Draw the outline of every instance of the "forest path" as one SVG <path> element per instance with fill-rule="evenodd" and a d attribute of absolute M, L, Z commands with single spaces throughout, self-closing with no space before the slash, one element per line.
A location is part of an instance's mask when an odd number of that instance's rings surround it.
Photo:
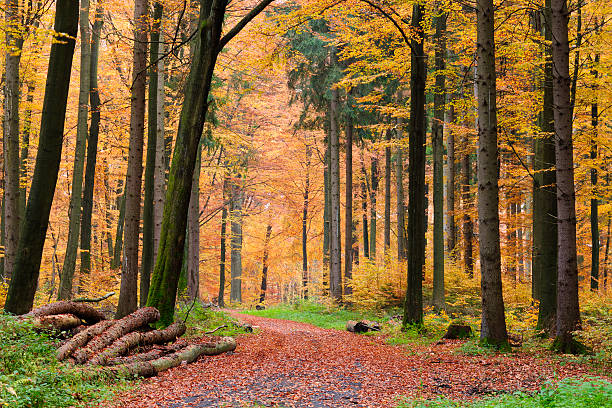
<path fill-rule="evenodd" d="M 410 348 L 385 345 L 382 338 L 359 335 L 331 329 L 322 329 L 305 323 L 258 317 L 231 312 L 233 316 L 260 329 L 257 334 L 239 337 L 236 351 L 212 357 L 202 357 L 197 362 L 163 372 L 158 377 L 146 380 L 135 390 L 121 396 L 106 407 L 155 407 L 172 408 L 195 407 L 247 407 L 260 406 L 283 407 L 394 407 L 399 396 L 406 395 L 433 397 L 443 394 L 453 398 L 465 399 L 499 392 L 530 391 L 538 389 L 546 379 L 586 374 L 586 368 L 572 364 L 561 366 L 546 360 L 518 353 L 508 355 L 478 356 L 458 355 L 452 352 L 461 342 L 447 341 L 442 344 Z"/>

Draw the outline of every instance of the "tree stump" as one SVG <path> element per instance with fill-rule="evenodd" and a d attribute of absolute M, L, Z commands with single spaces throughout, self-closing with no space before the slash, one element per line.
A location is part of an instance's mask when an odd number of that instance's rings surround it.
<path fill-rule="evenodd" d="M 450 324 L 445 335 L 444 334 L 443 339 L 466 339 L 472 336 L 472 330 L 469 325 L 461 324 Z"/>

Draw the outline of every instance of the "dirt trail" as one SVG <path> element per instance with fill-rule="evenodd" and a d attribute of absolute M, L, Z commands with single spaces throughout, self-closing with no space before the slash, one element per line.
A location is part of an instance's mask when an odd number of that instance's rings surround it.
<path fill-rule="evenodd" d="M 194 363 L 164 372 L 158 377 L 144 381 L 137 389 L 103 407 L 158 407 L 171 408 L 194 407 L 250 407 L 254 405 L 276 407 L 394 407 L 399 397 L 407 395 L 433 397 L 441 395 L 462 399 L 503 392 L 536 390 L 546 379 L 586 374 L 586 368 L 574 365 L 558 366 L 547 361 L 520 354 L 490 357 L 457 355 L 452 352 L 459 344 L 449 341 L 442 344 L 418 348 L 385 345 L 381 338 L 357 335 L 342 331 L 321 329 L 308 324 L 243 315 L 232 313 L 239 319 L 260 328 L 259 334 L 240 337 L 235 352 L 213 357 L 204 357 Z"/>

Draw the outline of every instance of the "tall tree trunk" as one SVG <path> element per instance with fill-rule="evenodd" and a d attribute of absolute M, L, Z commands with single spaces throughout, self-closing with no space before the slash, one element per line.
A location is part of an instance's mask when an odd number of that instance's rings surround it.
<path fill-rule="evenodd" d="M 263 303 L 265 300 L 267 288 L 268 263 L 269 251 L 269 244 L 271 236 L 272 228 L 271 224 L 268 223 L 266 233 L 264 244 L 264 249 L 262 261 L 262 277 L 260 291 L 260 295 L 259 302 Z"/>
<path fill-rule="evenodd" d="M 604 263 L 602 282 L 602 286 L 604 293 L 607 293 L 608 276 L 609 266 L 608 261 L 609 263 L 610 241 L 610 237 L 612 222 L 612 215 L 608 214 L 608 218 L 605 247 L 604 256 L 604 260 L 603 265 Z M 608 178 L 606 176 L 606 181 Z"/>
<path fill-rule="evenodd" d="M 121 265 L 123 246 L 123 234 L 125 222 L 126 201 L 126 197 L 125 184 L 123 184 L 123 190 L 120 194 L 118 198 L 118 203 L 119 211 L 116 231 L 115 240 L 115 244 L 113 254 L 113 258 L 111 264 L 111 269 L 118 269 Z"/>
<path fill-rule="evenodd" d="M 240 303 L 242 302 L 242 239 L 242 211 L 244 196 L 242 189 L 237 183 L 235 179 L 230 182 L 230 215 L 231 237 L 231 280 L 230 301 Z"/>
<path fill-rule="evenodd" d="M 566 0 L 551 0 L 552 53 L 553 71 L 553 95 L 557 179 L 558 239 L 558 264 L 557 309 L 556 348 L 563 352 L 576 352 L 576 344 L 572 337 L 572 333 L 580 323 L 576 238 L 576 223 L 574 173 L 570 91 L 569 58 L 568 23 L 569 15 Z"/>
<path fill-rule="evenodd" d="M 411 78 L 410 82 L 411 90 L 410 115 L 409 150 L 409 188 L 408 211 L 408 233 L 407 237 L 408 251 L 407 286 L 404 308 L 403 326 L 411 324 L 421 325 L 423 321 L 422 284 L 426 245 L 425 232 L 427 220 L 425 210 L 426 205 L 425 190 L 425 164 L 426 160 L 425 139 L 426 126 L 425 121 L 425 106 L 426 62 L 424 48 L 424 33 L 422 27 L 424 6 L 420 4 L 414 4 L 411 25 L 419 37 L 411 39 Z"/>
<path fill-rule="evenodd" d="M 90 61 L 89 80 L 91 111 L 91 123 L 89 131 L 89 138 L 87 146 L 87 153 L 82 204 L 82 217 L 80 225 L 81 270 L 82 277 L 87 276 L 91 270 L 91 227 L 93 207 L 93 201 L 99 132 L 101 115 L 100 110 L 100 97 L 98 87 L 98 68 L 100 37 L 104 16 L 104 11 L 101 3 L 97 4 L 92 31 L 92 37 Z M 109 254 L 112 246 L 112 238 L 109 244 Z M 110 231 L 107 231 L 107 239 L 111 238 Z M 81 282 L 79 290 L 83 290 L 83 285 Z"/>
<path fill-rule="evenodd" d="M 225 288 L 226 275 L 225 277 L 226 263 L 226 233 L 228 212 L 227 207 L 225 200 L 226 183 L 224 181 L 223 193 L 223 203 L 221 225 L 220 248 L 219 290 L 218 295 L 218 304 L 220 308 L 225 306 L 224 298 Z"/>
<path fill-rule="evenodd" d="M 447 198 L 446 202 L 447 206 L 447 250 L 450 256 L 455 260 L 455 256 L 457 237 L 457 231 L 455 219 L 455 180 L 456 176 L 455 163 L 455 136 L 453 131 L 448 127 L 446 136 L 447 144 L 447 183 L 446 188 Z M 451 103 L 448 109 L 448 122 L 453 123 L 455 119 L 454 110 L 454 105 Z"/>
<path fill-rule="evenodd" d="M 462 174 L 463 178 L 462 195 L 463 224 L 462 228 L 464 245 L 464 256 L 463 254 L 465 272 L 469 278 L 473 278 L 474 274 L 473 249 L 473 238 L 474 234 L 473 229 L 473 222 L 470 213 L 473 209 L 473 205 L 471 192 L 472 172 L 471 154 L 469 150 L 469 138 L 466 134 L 463 139 L 466 152 L 462 160 Z"/>
<path fill-rule="evenodd" d="M 502 289 L 499 217 L 499 191 L 498 187 L 499 167 L 499 153 L 497 135 L 495 54 L 494 19 L 494 8 L 492 0 L 477 0 L 477 71 L 476 78 L 478 102 L 478 217 L 481 275 L 482 313 L 480 341 L 500 347 L 507 347 L 507 336 Z"/>
<path fill-rule="evenodd" d="M 28 81 L 27 84 L 28 91 L 27 92 L 25 109 L 21 150 L 20 165 L 20 180 L 29 180 L 27 164 L 29 153 L 29 149 L 32 121 L 32 107 L 34 98 L 35 84 L 33 81 Z M 26 203 L 27 199 L 27 182 L 20 186 L 20 210 L 19 214 L 25 214 Z"/>
<path fill-rule="evenodd" d="M 149 70 L 149 87 L 148 92 L 149 96 L 148 103 L 147 150 L 144 189 L 142 259 L 140 282 L 140 306 L 145 307 L 150 284 L 150 278 L 155 260 L 153 256 L 154 252 L 154 208 L 155 204 L 154 195 L 157 151 L 158 129 L 158 107 L 159 81 L 158 64 L 154 63 L 159 59 L 161 28 L 161 21 L 163 13 L 163 5 L 156 0 L 153 9 L 151 35 L 151 44 L 149 52 L 151 64 Z"/>
<path fill-rule="evenodd" d="M 189 241 L 188 248 L 187 273 L 187 293 L 190 300 L 199 299 L 199 282 L 200 228 L 199 217 L 200 213 L 199 196 L 199 190 L 202 148 L 201 144 L 198 154 L 194 171 L 190 202 L 188 213 L 188 237 Z"/>
<path fill-rule="evenodd" d="M 4 245 L 5 249 L 4 262 L 4 275 L 9 279 L 13 276 L 20 237 L 20 225 L 21 221 L 20 204 L 20 184 L 19 127 L 20 81 L 19 71 L 23 41 L 20 24 L 19 5 L 19 0 L 6 0 L 5 5 L 6 42 L 7 48 L 5 59 L 4 114 L 4 136 L 3 140 L 4 158 Z"/>
<path fill-rule="evenodd" d="M 330 153 L 331 155 L 330 142 L 331 139 L 328 132 L 325 142 L 326 147 L 324 159 L 324 197 L 323 226 L 323 270 L 322 283 L 324 294 L 328 292 L 329 276 L 330 250 L 330 234 L 331 212 L 331 207 L 330 168 Z"/>
<path fill-rule="evenodd" d="M 54 33 L 62 33 L 62 41 L 54 41 L 51 47 L 41 122 L 41 127 L 36 162 L 24 221 L 21 230 L 13 278 L 10 283 L 4 311 L 15 314 L 23 314 L 31 309 L 37 285 L 43 249 L 53 197 L 57 181 L 60 163 L 67 101 L 72 63 L 78 26 L 79 10 L 78 0 L 57 0 L 54 28 Z"/>
<path fill-rule="evenodd" d="M 367 174 L 363 160 L 363 156 L 362 154 L 361 167 L 362 172 L 361 185 L 362 214 L 362 223 L 363 237 L 364 251 L 364 255 L 365 259 L 370 259 L 369 250 L 369 241 L 368 220 L 368 216 L 367 199 L 368 195 L 367 182 Z"/>
<path fill-rule="evenodd" d="M 142 179 L 145 107 L 148 29 L 147 17 L 148 9 L 148 0 L 136 0 L 134 8 L 134 36 L 132 86 L 131 90 L 130 135 L 128 165 L 126 181 L 126 209 L 124 233 L 125 245 L 124 253 L 125 261 L 122 266 L 121 284 L 116 318 L 121 318 L 137 310 L 137 299 L 139 241 Z"/>
<path fill-rule="evenodd" d="M 550 333 L 554 330 L 555 323 L 557 295 L 557 259 L 558 255 L 556 181 L 554 129 L 553 92 L 553 66 L 551 58 L 551 49 L 547 42 L 552 42 L 552 33 L 550 28 L 551 6 L 550 0 L 546 0 L 542 27 L 546 44 L 544 48 L 544 54 L 545 62 L 543 84 L 543 108 L 540 118 L 540 128 L 543 135 L 535 140 L 534 170 L 535 176 L 533 195 L 533 265 L 532 274 L 534 299 L 539 300 L 539 308 L 537 328 Z"/>
<path fill-rule="evenodd" d="M 391 157 L 391 130 L 387 130 L 386 134 L 385 161 L 385 191 L 384 214 L 384 250 L 385 262 L 386 264 L 389 256 L 390 256 L 391 234 Z"/>
<path fill-rule="evenodd" d="M 353 148 L 353 125 L 352 118 L 348 117 L 345 130 L 346 142 L 345 148 L 346 152 L 345 177 L 345 240 L 345 258 L 344 287 L 344 295 L 352 295 L 352 290 L 351 282 L 352 276 L 352 269 L 354 253 L 354 241 L 353 202 L 353 156 L 352 152 Z"/>
<path fill-rule="evenodd" d="M 330 293 L 333 298 L 338 301 L 342 300 L 341 240 L 340 199 L 340 175 L 339 140 L 338 117 L 338 89 L 332 89 L 332 97 L 330 105 L 330 206 L 331 210 L 330 225 Z"/>
<path fill-rule="evenodd" d="M 305 183 L 302 220 L 302 283 L 304 300 L 308 298 L 308 283 L 309 279 L 308 272 L 307 234 L 308 209 L 309 203 L 310 181 L 310 173 L 311 157 L 312 153 L 310 145 L 306 144 L 306 170 Z"/>
<path fill-rule="evenodd" d="M 88 126 L 89 102 L 91 81 L 90 70 L 91 51 L 89 17 L 89 0 L 80 0 L 80 32 L 81 40 L 80 77 L 79 101 L 76 142 L 74 154 L 74 162 L 69 213 L 69 229 L 63 266 L 60 278 L 60 284 L 58 294 L 58 301 L 72 298 L 72 290 L 79 240 L 82 203 L 83 183 Z"/>
<path fill-rule="evenodd" d="M 157 72 L 158 76 L 157 115 L 157 134 L 155 160 L 154 191 L 154 198 L 153 215 L 154 219 L 153 238 L 153 259 L 157 259 L 157 253 L 159 245 L 165 195 L 166 177 L 166 163 L 168 159 L 165 154 L 165 97 L 164 72 L 165 68 L 163 57 L 158 63 Z M 159 46 L 160 46 L 159 53 L 163 53 L 163 43 L 161 40 Z"/>
<path fill-rule="evenodd" d="M 446 24 L 447 14 L 439 9 L 440 15 L 436 18 L 435 45 L 435 70 L 436 68 L 434 103 L 434 117 L 432 125 L 433 169 L 433 197 L 434 217 L 433 240 L 433 261 L 434 265 L 433 280 L 433 303 L 435 308 L 439 310 L 444 308 L 445 301 L 444 296 L 444 176 L 443 172 L 444 154 L 444 138 L 443 131 L 444 127 L 445 95 L 445 76 L 444 72 L 445 66 L 446 42 Z"/>
<path fill-rule="evenodd" d="M 396 175 L 397 215 L 397 231 L 398 239 L 397 248 L 398 252 L 397 256 L 399 261 L 407 260 L 406 230 L 405 225 L 405 204 L 404 197 L 403 174 L 404 170 L 403 149 L 401 145 L 403 137 L 403 122 L 401 118 L 397 118 L 397 126 L 398 124 L 397 132 L 398 146 L 396 150 Z"/>
<path fill-rule="evenodd" d="M 369 259 L 374 263 L 376 263 L 376 249 L 377 227 L 377 210 L 376 206 L 379 181 L 379 171 L 378 158 L 375 153 L 371 159 L 371 177 L 370 200 L 370 209 L 369 248 Z"/>
<path fill-rule="evenodd" d="M 598 145 L 597 141 L 598 135 L 598 116 L 597 85 L 593 91 L 594 100 L 591 106 L 591 119 L 593 130 L 591 141 L 590 157 L 593 162 L 593 166 L 590 171 L 592 188 L 593 189 L 591 201 L 591 212 L 590 216 L 591 226 L 592 258 L 591 275 L 591 290 L 596 292 L 599 288 L 600 254 L 600 239 L 598 215 L 599 193 L 597 185 L 598 183 L 598 172 L 596 168 L 596 161 L 598 157 Z M 591 70 L 595 81 L 599 78 L 597 68 Z M 599 64 L 600 55 L 596 54 L 594 59 L 595 67 Z M 595 30 L 599 32 L 597 19 L 595 21 Z"/>

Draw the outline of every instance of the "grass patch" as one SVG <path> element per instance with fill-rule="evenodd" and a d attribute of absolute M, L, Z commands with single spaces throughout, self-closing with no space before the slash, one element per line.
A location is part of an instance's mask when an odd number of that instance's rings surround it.
<path fill-rule="evenodd" d="M 48 334 L 35 332 L 30 323 L 12 316 L 0 315 L 0 392 L 0 406 L 37 408 L 38 407 L 58 407 L 85 406 L 94 401 L 97 402 L 108 399 L 118 392 L 129 389 L 130 385 L 130 378 L 109 377 L 101 371 L 70 367 L 57 361 L 55 354 L 57 344 Z"/>
<path fill-rule="evenodd" d="M 461 407 L 470 408 L 547 408 L 551 407 L 562 408 L 600 408 L 612 406 L 612 383 L 603 379 L 593 378 L 575 378 L 561 381 L 556 384 L 547 384 L 538 392 L 534 394 L 518 393 L 495 396 L 469 402 L 461 401 L 454 401 L 442 398 L 435 400 L 406 400 L 400 403 L 396 408 L 457 408 Z"/>
<path fill-rule="evenodd" d="M 245 310 L 240 312 L 248 315 L 287 320 L 311 324 L 318 327 L 329 329 L 345 330 L 346 322 L 350 320 L 361 320 L 363 319 L 374 320 L 378 319 L 375 315 L 347 309 L 346 308 L 322 304 L 308 301 L 301 301 L 291 305 L 282 304 L 273 306 L 264 310 Z"/>
<path fill-rule="evenodd" d="M 211 335 L 218 336 L 230 336 L 234 337 L 246 333 L 246 331 L 238 321 L 222 311 L 203 307 L 200 302 L 180 303 L 175 314 L 175 321 L 185 321 L 186 316 L 187 330 L 185 336 L 188 338 L 199 337 L 210 331 L 222 326 L 227 326 L 216 331 Z"/>

